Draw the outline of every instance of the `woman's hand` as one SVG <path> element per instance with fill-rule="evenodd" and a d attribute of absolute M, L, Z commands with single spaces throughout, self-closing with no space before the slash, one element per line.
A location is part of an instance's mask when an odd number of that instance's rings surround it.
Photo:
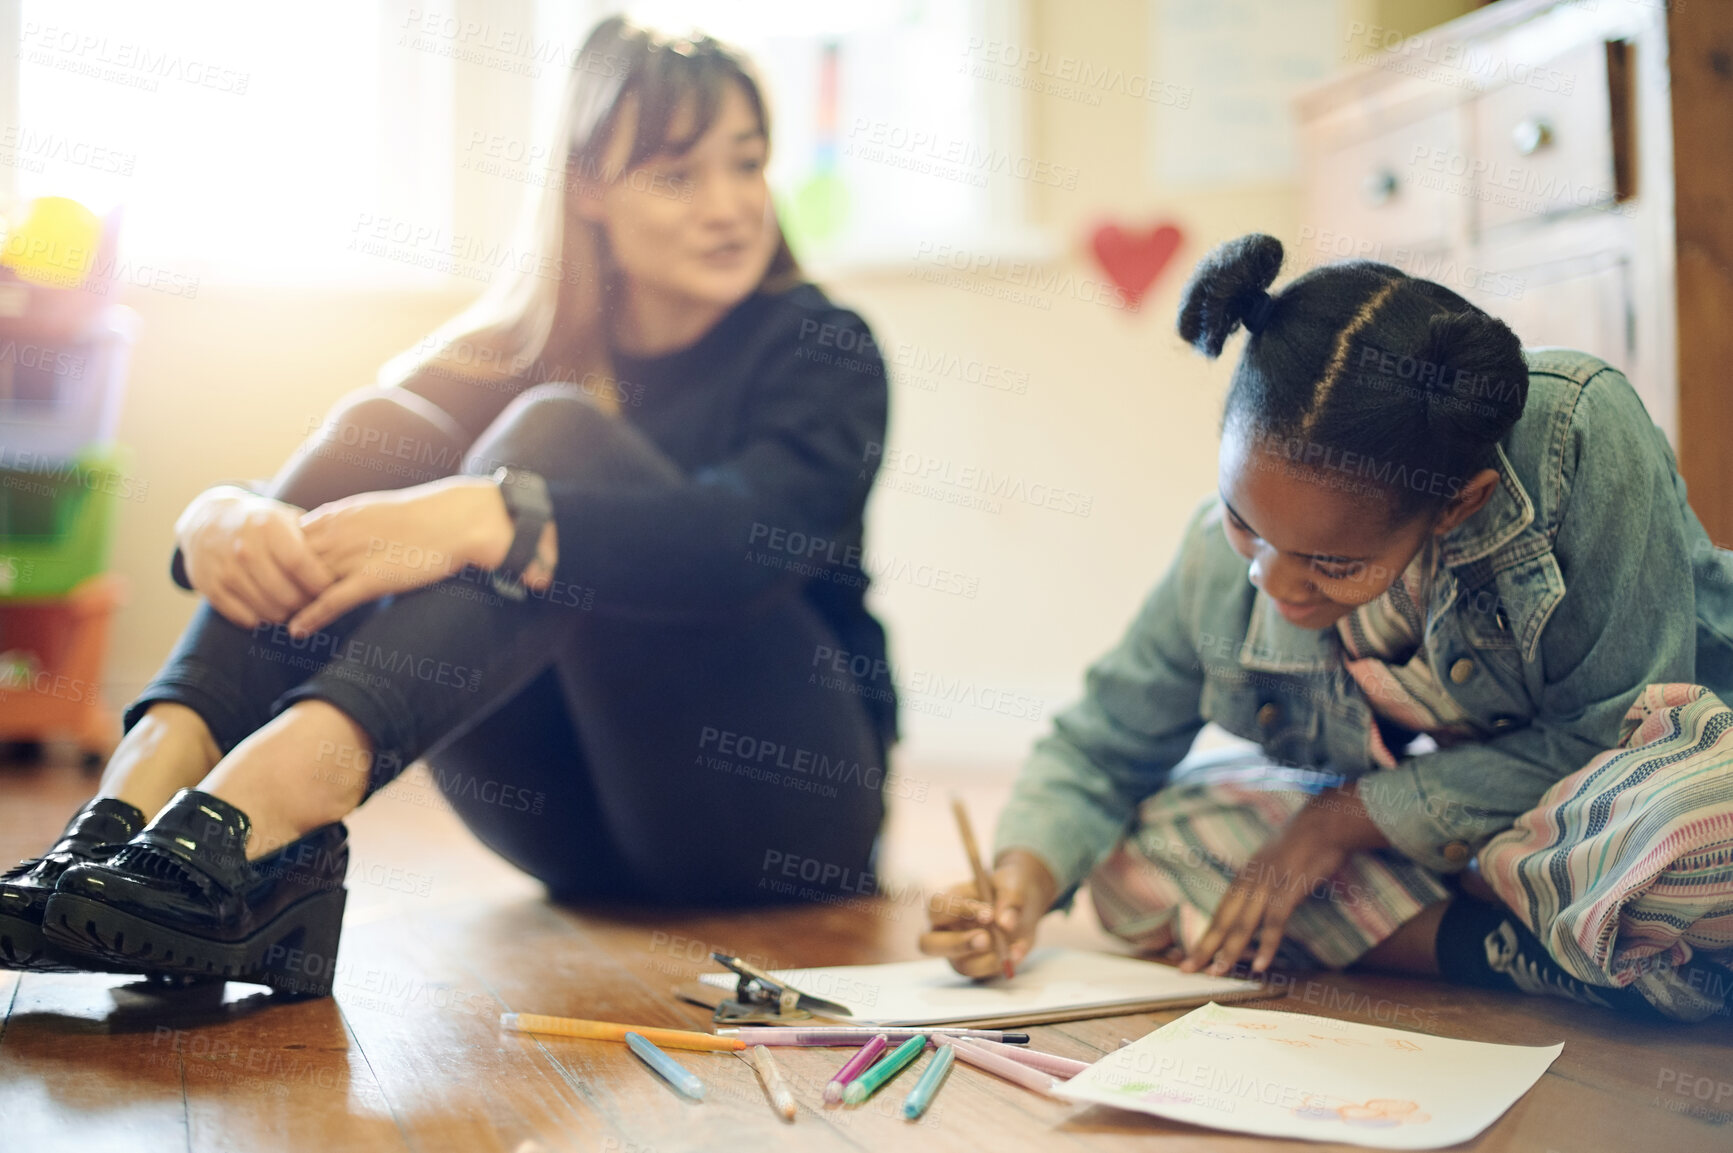
<path fill-rule="evenodd" d="M 1259 946 L 1251 966 L 1253 973 L 1264 973 L 1273 961 L 1292 913 L 1307 896 L 1333 897 L 1333 876 L 1353 851 L 1387 846 L 1388 842 L 1372 822 L 1352 785 L 1315 795 L 1299 813 L 1242 868 L 1218 906 L 1207 931 L 1178 967 L 1192 973 L 1208 964 L 1211 975 L 1223 975 L 1242 959 L 1255 933 Z"/>
<path fill-rule="evenodd" d="M 979 900 L 973 880 L 933 895 L 929 903 L 930 930 L 920 936 L 919 947 L 924 954 L 945 957 L 959 973 L 974 978 L 989 978 L 1001 973 L 987 926 L 996 918 L 1007 939 L 1011 964 L 1020 964 L 1033 945 L 1038 923 L 1057 895 L 1056 881 L 1041 860 L 1027 850 L 1011 849 L 999 856 L 992 878 L 996 901 L 991 907 Z"/>
<path fill-rule="evenodd" d="M 361 604 L 442 581 L 470 565 L 489 570 L 499 567 L 508 553 L 514 529 L 497 484 L 487 477 L 453 476 L 406 488 L 360 494 L 332 501 L 300 516 L 300 526 L 310 547 L 338 578 L 289 621 L 291 634 L 298 636 L 318 630 Z M 522 576 L 529 589 L 540 590 L 550 582 L 557 559 L 557 537 L 551 520 L 543 531 L 536 556 Z"/>
<path fill-rule="evenodd" d="M 201 493 L 182 513 L 175 527 L 188 581 L 226 619 L 249 630 L 264 622 L 280 623 L 331 587 L 337 576 L 307 543 L 299 523 L 302 509 L 228 484 Z"/>

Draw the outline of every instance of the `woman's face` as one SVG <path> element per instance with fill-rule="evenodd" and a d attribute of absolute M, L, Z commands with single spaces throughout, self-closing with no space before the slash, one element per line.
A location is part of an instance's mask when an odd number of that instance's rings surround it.
<path fill-rule="evenodd" d="M 595 195 L 578 194 L 578 212 L 603 226 L 612 258 L 633 291 L 678 305 L 730 308 L 751 293 L 761 281 L 775 253 L 778 235 L 765 173 L 768 143 L 740 84 L 728 84 L 712 125 L 686 153 L 659 155 L 626 172 Z M 682 126 L 677 116 L 670 135 L 679 138 Z"/>
<path fill-rule="evenodd" d="M 1302 629 L 1325 629 L 1360 605 L 1378 598 L 1407 567 L 1432 531 L 1445 532 L 1484 504 L 1498 473 L 1485 469 L 1463 490 L 1468 502 L 1451 505 L 1438 518 L 1420 517 L 1393 527 L 1387 494 L 1346 473 L 1334 478 L 1329 470 L 1298 466 L 1284 454 L 1261 447 L 1241 431 L 1230 428 L 1223 437 L 1219 483 L 1225 505 L 1224 532 L 1233 548 L 1250 562 L 1249 580 L 1275 601 L 1282 616 Z"/>

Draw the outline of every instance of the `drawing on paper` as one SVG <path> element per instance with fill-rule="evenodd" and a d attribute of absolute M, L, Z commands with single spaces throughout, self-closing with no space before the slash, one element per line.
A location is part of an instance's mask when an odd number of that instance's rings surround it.
<path fill-rule="evenodd" d="M 1391 1128 L 1395 1126 L 1430 1121 L 1429 1115 L 1421 1112 L 1417 1103 L 1410 1100 L 1377 1098 L 1358 1103 L 1339 1098 L 1332 1098 L 1319 1095 L 1309 1095 L 1293 1111 L 1295 1116 L 1309 1120 L 1338 1121 L 1357 1127 L 1378 1128 Z"/>

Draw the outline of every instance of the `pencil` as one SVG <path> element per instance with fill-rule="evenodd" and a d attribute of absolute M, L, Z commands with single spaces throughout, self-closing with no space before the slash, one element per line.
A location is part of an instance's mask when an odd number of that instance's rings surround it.
<path fill-rule="evenodd" d="M 654 1043 L 671 1048 L 706 1051 L 740 1051 L 748 1047 L 745 1042 L 735 1037 L 725 1037 L 694 1031 L 626 1025 L 617 1023 L 524 1013 L 501 1013 L 500 1025 L 514 1031 L 552 1034 L 598 1040 L 625 1041 L 627 1032 L 635 1032 Z"/>
<path fill-rule="evenodd" d="M 752 1048 L 753 1064 L 762 1081 L 773 1106 L 785 1120 L 792 1121 L 796 1118 L 797 1107 L 794 1097 L 773 1059 L 770 1050 L 761 1044 Z"/>
<path fill-rule="evenodd" d="M 978 897 L 994 910 L 994 916 L 987 926 L 995 953 L 1006 978 L 1011 978 L 1014 972 L 1003 930 L 997 922 L 995 893 L 990 875 L 982 862 L 966 811 L 960 798 L 953 796 L 952 807 L 958 827 L 974 876 Z"/>

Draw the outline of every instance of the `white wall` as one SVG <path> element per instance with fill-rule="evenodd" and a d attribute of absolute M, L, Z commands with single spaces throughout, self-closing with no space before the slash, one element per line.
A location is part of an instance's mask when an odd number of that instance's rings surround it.
<path fill-rule="evenodd" d="M 1150 104 L 1109 95 L 1099 105 L 1029 95 L 1030 156 L 1079 170 L 1076 190 L 1035 187 L 1034 214 L 1065 248 L 1060 270 L 1093 276 L 1083 245 L 1090 224 L 1104 215 L 1135 225 L 1169 219 L 1186 230 L 1186 243 L 1140 312 L 1128 314 L 1053 293 L 1044 308 L 983 294 L 1005 286 L 989 278 L 958 285 L 926 283 L 909 268 L 840 277 L 827 285 L 832 295 L 863 312 L 888 350 L 982 362 L 1028 382 L 1021 395 L 938 374 L 899 371 L 893 381 L 892 459 L 946 470 L 989 469 L 1016 484 L 1054 486 L 1090 503 L 1086 517 L 1003 498 L 994 513 L 882 484 L 870 504 L 869 549 L 878 564 L 907 564 L 906 576 L 882 582 L 874 592 L 908 690 L 904 760 L 958 762 L 1009 772 L 1049 714 L 1077 694 L 1084 665 L 1112 644 L 1170 557 L 1186 514 L 1215 486 L 1216 420 L 1231 361 L 1208 362 L 1184 347 L 1172 330 L 1178 286 L 1210 244 L 1254 229 L 1288 237 L 1297 227 L 1295 190 L 1286 184 L 1182 192 L 1153 186 L 1144 153 Z M 128 297 L 145 321 L 120 432 L 149 494 L 123 506 L 113 566 L 131 580 L 132 598 L 118 619 L 104 691 L 118 707 L 156 670 L 194 603 L 166 579 L 172 522 L 191 495 L 215 481 L 271 474 L 337 396 L 370 381 L 380 362 L 424 334 L 465 302 L 463 294 L 369 295 L 206 288 L 192 302 L 143 291 Z M 1103 66 L 1147 73 L 1151 32 L 1144 0 L 1033 0 L 1028 8 L 1029 42 Z M 1420 28 L 1465 3 L 1347 0 L 1342 17 Z M 920 565 L 951 569 L 973 597 L 919 587 Z M 1007 693 L 1009 717 L 991 708 Z"/>

